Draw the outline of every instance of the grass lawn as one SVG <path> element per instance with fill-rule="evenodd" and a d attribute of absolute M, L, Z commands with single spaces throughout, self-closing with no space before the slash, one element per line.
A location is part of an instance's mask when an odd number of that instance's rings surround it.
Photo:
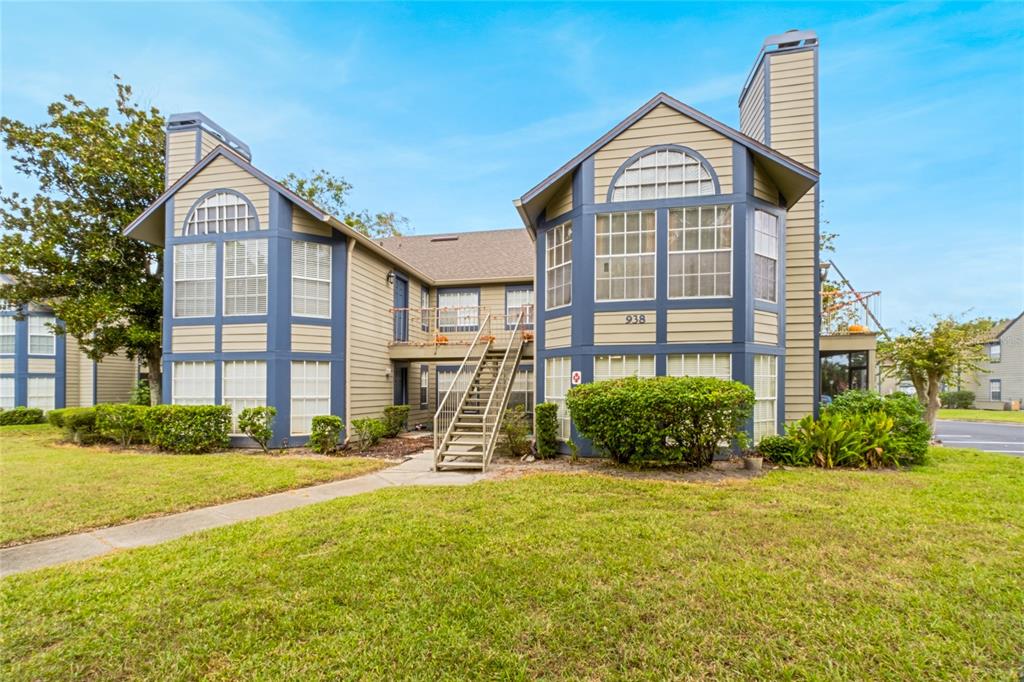
<path fill-rule="evenodd" d="M 0 427 L 0 546 L 177 511 L 359 475 L 382 467 L 382 461 L 360 458 L 281 457 L 243 454 L 172 455 L 119 452 L 98 448 L 84 448 L 56 443 L 60 432 L 49 425 Z"/>
<path fill-rule="evenodd" d="M 934 449 L 932 465 L 905 472 L 777 471 L 759 479 L 716 485 L 637 481 L 589 475 L 546 474 L 464 487 L 384 489 L 62 568 L 14 576 L 2 581 L 2 665 L 9 679 L 532 679 L 1018 679 L 1024 648 L 1024 459 L 966 450 Z"/>
<path fill-rule="evenodd" d="M 1002 423 L 1017 423 L 1024 424 L 1024 411 L 1004 411 L 969 409 L 939 409 L 937 419 L 959 420 L 964 421 L 999 422 Z"/>

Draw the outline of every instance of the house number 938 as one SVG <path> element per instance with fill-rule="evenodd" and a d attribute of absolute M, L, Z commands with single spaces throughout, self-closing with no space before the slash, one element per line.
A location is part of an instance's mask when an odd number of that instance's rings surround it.
<path fill-rule="evenodd" d="M 630 325 L 641 325 L 646 324 L 647 320 L 645 314 L 626 314 L 625 317 L 625 324 Z"/>

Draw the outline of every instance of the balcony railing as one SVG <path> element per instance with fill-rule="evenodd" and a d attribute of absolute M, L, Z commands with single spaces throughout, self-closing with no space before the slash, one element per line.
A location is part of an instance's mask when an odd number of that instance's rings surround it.
<path fill-rule="evenodd" d="M 492 313 L 487 307 L 469 307 L 391 308 L 394 331 L 391 346 L 468 346 L 473 344 L 478 332 L 499 342 L 506 343 L 515 328 L 519 325 L 519 332 L 528 342 L 533 336 L 533 306 L 510 308 L 507 313 Z M 520 324 L 521 312 L 524 321 Z"/>

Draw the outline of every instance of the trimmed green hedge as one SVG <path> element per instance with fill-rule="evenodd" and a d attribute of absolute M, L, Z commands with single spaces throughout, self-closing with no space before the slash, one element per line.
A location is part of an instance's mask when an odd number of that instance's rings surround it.
<path fill-rule="evenodd" d="M 619 463 L 667 462 L 701 466 L 709 464 L 722 442 L 734 441 L 751 415 L 754 399 L 753 391 L 742 383 L 706 377 L 664 377 L 646 378 L 631 377 L 610 381 L 602 381 L 573 387 L 568 393 L 566 401 L 576 429 Z"/>
<path fill-rule="evenodd" d="M 410 405 L 395 405 L 384 408 L 383 420 L 384 428 L 384 437 L 392 438 L 398 436 L 405 428 L 410 409 Z"/>
<path fill-rule="evenodd" d="M 61 419 L 65 433 L 67 439 L 79 445 L 91 445 L 103 439 L 97 430 L 97 412 L 95 407 L 80 407 L 78 408 L 67 408 L 63 410 L 63 414 Z"/>
<path fill-rule="evenodd" d="M 321 454 L 333 454 L 338 450 L 344 429 L 344 423 L 340 417 L 333 415 L 321 415 L 312 417 L 312 427 L 309 439 L 309 446 L 312 451 Z"/>
<path fill-rule="evenodd" d="M 44 423 L 43 410 L 36 408 L 16 407 L 9 410 L 0 410 L 0 426 L 17 425 L 27 425 Z"/>
<path fill-rule="evenodd" d="M 230 406 L 199 405 L 159 405 L 149 408 L 146 414 L 146 430 L 151 443 L 163 449 L 178 453 L 196 454 L 225 449 L 230 445 L 231 410 Z"/>
<path fill-rule="evenodd" d="M 549 402 L 536 404 L 535 409 L 534 427 L 537 455 L 541 459 L 552 458 L 558 454 L 559 432 L 558 404 Z"/>
<path fill-rule="evenodd" d="M 969 409 L 973 408 L 976 396 L 972 391 L 951 391 L 949 392 L 944 392 L 940 394 L 940 403 L 943 408 L 956 409 Z"/>
<path fill-rule="evenodd" d="M 123 447 L 127 447 L 134 443 L 146 442 L 145 417 L 150 407 L 132 404 L 98 404 L 95 409 L 95 430 L 101 436 L 115 441 Z"/>

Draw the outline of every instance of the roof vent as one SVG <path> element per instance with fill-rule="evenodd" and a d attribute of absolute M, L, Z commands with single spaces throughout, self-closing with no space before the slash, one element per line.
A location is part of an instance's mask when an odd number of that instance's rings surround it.
<path fill-rule="evenodd" d="M 441 242 L 456 241 L 460 238 L 456 235 L 452 235 L 450 236 L 446 236 L 434 237 L 429 240 L 432 242 Z"/>

